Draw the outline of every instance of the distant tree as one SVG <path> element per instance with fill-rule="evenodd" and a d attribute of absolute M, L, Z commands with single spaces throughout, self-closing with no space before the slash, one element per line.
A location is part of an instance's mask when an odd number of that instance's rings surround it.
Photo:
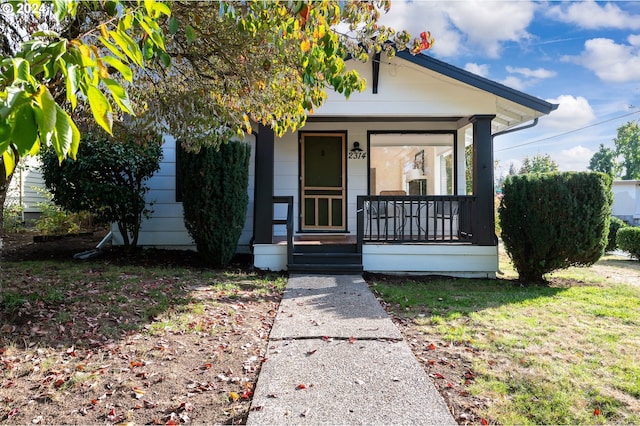
<path fill-rule="evenodd" d="M 614 140 L 615 146 L 615 154 L 620 160 L 620 165 L 623 171 L 622 180 L 640 179 L 640 126 L 638 122 L 631 121 L 617 129 L 617 136 Z"/>
<path fill-rule="evenodd" d="M 604 144 L 600 144 L 599 150 L 593 155 L 588 166 L 588 170 L 605 173 L 615 179 L 619 174 L 620 167 L 616 160 L 616 154 L 615 150 L 604 146 Z"/>
<path fill-rule="evenodd" d="M 508 175 L 516 175 L 518 173 L 517 171 L 514 163 L 510 163 L 509 169 L 508 171 Z"/>
<path fill-rule="evenodd" d="M 527 155 L 523 160 L 523 164 L 519 171 L 519 174 L 534 173 L 543 173 L 558 172 L 559 168 L 556 162 L 551 158 L 549 154 L 539 155 L 541 154 L 536 154 L 533 158 L 529 159 Z"/>

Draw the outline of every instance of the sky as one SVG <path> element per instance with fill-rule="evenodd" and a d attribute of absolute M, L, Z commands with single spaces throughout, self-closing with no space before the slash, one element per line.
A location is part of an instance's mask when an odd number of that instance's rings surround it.
<path fill-rule="evenodd" d="M 419 0 L 409 1 L 393 0 L 390 12 L 382 17 L 381 22 L 398 30 L 405 29 L 415 36 L 424 31 L 430 31 L 436 42 L 426 54 L 510 87 L 559 105 L 557 110 L 541 118 L 537 127 L 494 138 L 495 160 L 499 161 L 496 175 L 506 174 L 511 164 L 519 168 L 524 158 L 549 154 L 562 171 L 586 171 L 590 160 L 601 144 L 613 149 L 618 127 L 630 121 L 640 120 L 640 1 L 612 1 L 606 2 L 584 1 L 541 2 L 533 1 L 439 1 Z"/>

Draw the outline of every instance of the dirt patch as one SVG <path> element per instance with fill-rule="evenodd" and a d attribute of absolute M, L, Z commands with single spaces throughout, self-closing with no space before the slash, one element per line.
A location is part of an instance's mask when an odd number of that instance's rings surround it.
<path fill-rule="evenodd" d="M 249 263 L 240 258 L 226 271 L 207 270 L 195 253 L 163 250 L 141 250 L 125 255 L 120 248 L 107 248 L 100 256 L 84 261 L 72 259 L 74 254 L 94 248 L 104 234 L 78 235 L 40 243 L 33 243 L 33 234 L 12 234 L 7 236 L 2 256 L 5 301 L 0 320 L 0 424 L 117 424 L 121 423 L 156 424 L 202 423 L 207 424 L 242 424 L 247 416 L 253 388 L 266 352 L 268 337 L 281 295 L 281 288 L 270 283 L 270 278 L 252 272 Z M 57 263 L 24 267 L 22 261 L 53 260 Z"/>

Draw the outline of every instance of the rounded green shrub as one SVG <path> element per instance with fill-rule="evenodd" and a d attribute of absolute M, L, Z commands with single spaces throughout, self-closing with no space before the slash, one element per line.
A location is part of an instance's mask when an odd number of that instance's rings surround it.
<path fill-rule="evenodd" d="M 244 226 L 248 201 L 248 175 L 250 152 L 250 146 L 243 142 L 232 141 L 216 147 L 204 147 L 197 153 L 187 152 L 179 149 L 179 174 L 184 212 L 185 225 L 196 244 L 199 255 L 211 267 L 222 267 L 227 265 L 235 253 L 240 235 Z"/>
<path fill-rule="evenodd" d="M 149 137 L 149 141 L 131 137 L 125 137 L 116 141 L 102 133 L 87 132 L 83 134 L 82 142 L 79 147 L 76 161 L 70 158 L 65 159 L 60 163 L 56 152 L 50 147 L 43 149 L 41 153 L 43 179 L 47 188 L 53 196 L 53 203 L 73 213 L 86 211 L 91 212 L 99 223 L 115 222 L 123 238 L 124 247 L 128 251 L 133 250 L 137 245 L 142 218 L 152 214 L 144 195 L 150 190 L 146 182 L 159 169 L 162 156 L 162 137 Z"/>
<path fill-rule="evenodd" d="M 619 229 L 617 235 L 617 242 L 618 248 L 629 253 L 633 257 L 638 260 L 640 260 L 640 227 L 632 227 L 630 226 Z"/>
<path fill-rule="evenodd" d="M 508 176 L 503 187 L 503 195 L 499 209 L 499 216 L 502 229 L 502 237 L 506 250 L 511 258 L 522 280 L 529 282 L 544 282 L 544 274 L 555 270 L 574 266 L 591 265 L 601 257 L 607 244 L 612 201 L 611 178 L 602 173 L 572 172 L 564 173 L 530 174 Z"/>
<path fill-rule="evenodd" d="M 607 252 L 614 251 L 618 247 L 616 237 L 617 237 L 617 233 L 620 229 L 628 226 L 626 222 L 619 218 L 612 215 L 609 227 L 608 243 L 606 249 Z"/>

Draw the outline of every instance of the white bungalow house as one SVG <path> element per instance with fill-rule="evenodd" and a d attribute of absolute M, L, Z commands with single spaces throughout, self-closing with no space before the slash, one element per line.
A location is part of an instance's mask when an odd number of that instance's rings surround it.
<path fill-rule="evenodd" d="M 277 138 L 268 127 L 256 126 L 256 132 L 245 139 L 252 145 L 249 193 L 250 201 L 244 230 L 237 251 L 252 252 L 254 266 L 265 270 L 333 273 L 362 271 L 405 274 L 439 274 L 457 276 L 494 277 L 498 268 L 497 240 L 494 231 L 493 140 L 496 135 L 534 125 L 538 118 L 555 110 L 557 106 L 427 56 L 400 52 L 391 60 L 383 54 L 370 63 L 348 62 L 367 80 L 367 89 L 345 100 L 340 94 L 330 93 L 327 102 L 312 115 L 302 129 Z M 140 244 L 160 247 L 195 248 L 183 224 L 182 205 L 176 200 L 175 141 L 169 138 L 165 143 L 162 170 L 150 180 L 154 214 L 141 227 Z M 472 191 L 468 194 L 465 174 L 465 148 L 468 144 L 473 146 Z"/>
<path fill-rule="evenodd" d="M 618 180 L 613 182 L 612 187 L 614 198 L 612 209 L 612 214 L 617 217 L 634 226 L 640 225 L 640 180 Z"/>
<path fill-rule="evenodd" d="M 21 218 L 23 222 L 29 222 L 38 219 L 41 211 L 40 204 L 49 201 L 39 189 L 44 189 L 44 183 L 40 169 L 40 164 L 37 157 L 28 156 L 23 159 L 19 166 L 15 171 L 8 189 L 5 204 L 6 207 L 13 206 L 17 206 L 21 207 Z"/>

